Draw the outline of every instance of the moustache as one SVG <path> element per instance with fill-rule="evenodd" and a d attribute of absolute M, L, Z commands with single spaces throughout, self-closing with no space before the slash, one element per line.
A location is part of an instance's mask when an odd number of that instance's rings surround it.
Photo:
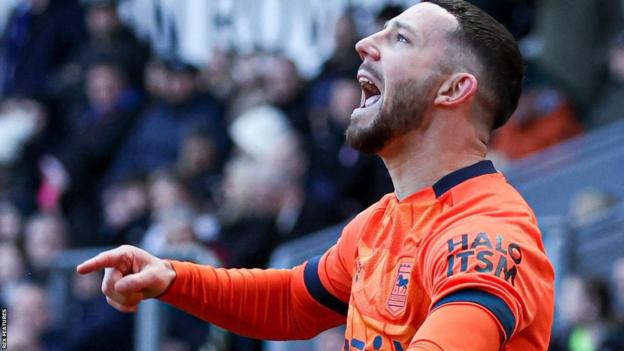
<path fill-rule="evenodd" d="M 382 76 L 381 75 L 373 66 L 371 62 L 367 61 L 365 61 L 360 65 L 359 70 L 364 70 L 371 74 L 377 81 L 382 82 L 383 82 Z"/>

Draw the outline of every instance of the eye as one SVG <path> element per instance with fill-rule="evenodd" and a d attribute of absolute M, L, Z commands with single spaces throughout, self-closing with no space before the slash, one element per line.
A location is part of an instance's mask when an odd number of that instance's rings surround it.
<path fill-rule="evenodd" d="M 395 38 L 397 42 L 409 43 L 409 41 L 406 37 L 401 34 L 397 33 Z"/>

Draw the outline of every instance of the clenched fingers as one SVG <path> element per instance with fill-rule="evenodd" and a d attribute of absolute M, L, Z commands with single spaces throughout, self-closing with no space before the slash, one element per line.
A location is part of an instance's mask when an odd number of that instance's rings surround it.
<path fill-rule="evenodd" d="M 107 297 L 107 303 L 114 308 L 121 312 L 130 313 L 136 312 L 138 308 L 138 304 L 132 305 L 127 305 L 117 302 L 109 297 Z"/>
<path fill-rule="evenodd" d="M 106 297 L 120 305 L 127 306 L 136 306 L 143 298 L 143 293 L 136 291 L 127 291 L 119 292 L 115 287 L 116 283 L 122 279 L 123 275 L 121 271 L 113 268 L 107 268 L 102 282 L 102 291 Z M 114 308 L 120 309 L 112 304 L 111 304 Z"/>

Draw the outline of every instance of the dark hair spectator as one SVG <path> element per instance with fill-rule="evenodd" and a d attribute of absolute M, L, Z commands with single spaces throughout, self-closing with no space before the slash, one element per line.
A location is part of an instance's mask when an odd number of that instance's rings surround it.
<path fill-rule="evenodd" d="M 574 351 L 589 348 L 597 350 L 609 350 L 601 347 L 606 343 L 613 342 L 613 334 L 617 329 L 613 314 L 612 298 L 607 283 L 601 278 L 586 278 L 575 275 L 567 275 L 562 282 L 562 294 L 558 306 L 562 320 L 566 327 L 565 331 L 552 341 L 551 350 L 567 350 Z"/>
<path fill-rule="evenodd" d="M 80 44 L 86 35 L 82 19 L 82 10 L 74 0 L 33 0 L 26 2 L 22 2 L 15 9 L 2 36 L 0 44 L 0 75 L 3 79 L 0 89 L 2 96 L 16 95 L 41 97 L 49 94 L 53 82 L 53 78 L 69 56 Z"/>
<path fill-rule="evenodd" d="M 175 166 L 176 172 L 184 182 L 188 185 L 190 192 L 194 194 L 200 202 L 200 207 L 210 210 L 214 210 L 217 205 L 214 201 L 214 193 L 220 181 L 226 154 L 217 147 L 217 143 L 205 128 L 195 128 L 188 133 L 182 141 Z"/>
<path fill-rule="evenodd" d="M 47 296 L 44 288 L 40 284 L 28 282 L 25 282 L 18 285 L 9 296 L 8 307 L 11 312 L 12 319 L 8 327 L 8 335 L 13 335 L 11 338 L 11 348 L 19 350 L 47 350 L 58 351 L 66 349 L 62 334 L 55 327 L 52 322 L 52 318 Z"/>
<path fill-rule="evenodd" d="M 605 126 L 611 123 L 624 118 L 624 31 L 621 31 L 614 39 L 608 53 L 607 62 L 607 78 L 599 96 L 592 105 L 586 123 L 589 128 L 597 128 Z"/>
<path fill-rule="evenodd" d="M 97 239 L 92 238 L 92 243 L 113 244 L 132 244 L 136 245 L 142 240 L 143 236 L 149 225 L 149 206 L 146 181 L 140 176 L 127 178 L 112 184 L 102 191 L 100 202 L 102 220 L 97 235 Z"/>
<path fill-rule="evenodd" d="M 319 202 L 332 209 L 342 217 L 347 218 L 367 207 L 382 195 L 392 191 L 392 185 L 381 161 L 374 156 L 364 155 L 345 144 L 344 132 L 349 122 L 351 111 L 360 104 L 361 87 L 351 79 L 340 78 L 333 81 L 329 89 L 330 97 L 326 115 L 315 114 L 311 121 L 314 127 L 311 140 L 310 153 L 310 168 L 307 183 L 308 191 Z"/>
<path fill-rule="evenodd" d="M 116 350 L 132 351 L 133 339 L 133 315 L 122 313 L 110 308 L 101 294 L 100 280 L 103 274 L 83 275 L 74 274 L 71 280 L 70 293 L 71 299 L 69 304 L 66 308 L 67 313 L 65 317 L 62 332 L 62 337 L 66 350 L 82 350 L 99 351 L 110 350 L 112 344 Z"/>
<path fill-rule="evenodd" d="M 13 291 L 25 277 L 26 269 L 25 261 L 22 253 L 16 243 L 0 241 L 0 304 L 7 306 L 8 299 Z"/>
<path fill-rule="evenodd" d="M 129 84 L 126 72 L 121 64 L 113 58 L 102 56 L 89 63 L 85 70 L 84 91 L 87 98 L 85 105 L 66 117 L 66 140 L 59 148 L 56 156 L 67 173 L 68 185 L 64 190 L 63 205 L 66 210 L 73 232 L 77 234 L 73 241 L 75 245 L 86 245 L 96 239 L 87 234 L 92 232 L 92 224 L 97 222 L 99 209 L 98 205 L 99 193 L 102 188 L 102 182 L 121 146 L 126 142 L 130 132 L 136 123 L 143 106 L 141 93 Z"/>
<path fill-rule="evenodd" d="M 307 101 L 307 85 L 299 74 L 296 64 L 291 60 L 284 56 L 278 55 L 273 55 L 266 58 L 266 66 L 263 77 L 264 82 L 263 89 L 266 98 L 266 102 L 273 105 L 283 111 L 287 116 L 292 126 L 301 134 L 307 136 L 309 132 Z"/>
<path fill-rule="evenodd" d="M 17 242 L 22 232 L 23 220 L 22 214 L 19 211 L 10 201 L 2 201 L 0 204 L 0 243 L 4 242 L 13 243 Z"/>
<path fill-rule="evenodd" d="M 24 237 L 24 248 L 29 269 L 31 273 L 31 278 L 39 282 L 46 282 L 53 262 L 59 252 L 69 246 L 69 235 L 67 231 L 67 226 L 64 220 L 60 215 L 48 213 L 37 213 L 29 218 L 25 224 Z"/>
<path fill-rule="evenodd" d="M 219 153 L 223 153 L 227 145 L 227 139 L 223 133 L 223 107 L 213 98 L 199 92 L 197 84 L 197 68 L 178 60 L 173 60 L 166 63 L 167 71 L 167 78 L 162 97 L 163 101 L 156 101 L 139 116 L 138 122 L 129 133 L 126 143 L 116 156 L 113 164 L 110 169 L 108 181 L 114 181 L 137 172 L 150 172 L 174 164 L 184 138 L 191 130 L 201 127 L 208 131 Z"/>

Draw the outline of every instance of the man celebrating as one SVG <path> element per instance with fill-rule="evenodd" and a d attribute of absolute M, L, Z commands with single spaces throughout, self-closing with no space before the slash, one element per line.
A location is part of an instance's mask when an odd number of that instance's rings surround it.
<path fill-rule="evenodd" d="M 298 339 L 311 337 L 326 329 L 346 323 L 344 350 L 547 350 L 553 314 L 553 269 L 544 252 L 535 216 L 523 199 L 485 157 L 491 131 L 505 123 L 515 109 L 520 94 L 523 71 L 521 55 L 513 38 L 502 26 L 485 13 L 462 0 L 431 0 L 418 3 L 387 23 L 383 30 L 358 42 L 356 48 L 363 61 L 357 76 L 363 90 L 361 106 L 354 110 L 346 135 L 348 143 L 359 150 L 380 155 L 388 168 L 395 190 L 350 221 L 337 243 L 322 255 L 289 270 L 266 270 L 222 269 L 159 259 L 128 245 L 100 254 L 77 267 L 81 274 L 108 267 L 102 286 L 110 304 L 121 311 L 135 311 L 140 300 L 154 297 L 237 333 L 261 339 Z"/>

